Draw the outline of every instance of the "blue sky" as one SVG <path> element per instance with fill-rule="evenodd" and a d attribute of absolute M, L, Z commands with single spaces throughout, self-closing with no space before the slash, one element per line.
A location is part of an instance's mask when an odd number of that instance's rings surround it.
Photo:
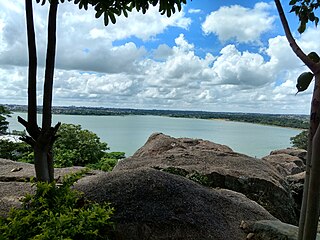
<path fill-rule="evenodd" d="M 60 4 L 58 11 L 58 20 L 57 51 L 53 105 L 95 106 L 129 108 L 166 109 L 275 113 L 309 113 L 312 86 L 305 92 L 296 96 L 296 78 L 307 69 L 293 54 L 285 38 L 273 1 L 194 0 L 188 2 L 181 11 L 169 18 L 160 15 L 156 8 L 151 8 L 146 15 L 132 11 L 128 19 L 119 16 L 116 24 L 105 27 L 102 19 L 94 19 L 94 10 L 83 11 L 71 3 Z M 0 82 L 1 86 L 0 103 L 27 104 L 27 52 L 24 7 L 24 1 L 0 1 Z M 46 45 L 46 24 L 48 5 L 42 6 L 34 2 L 34 9 L 38 51 L 38 104 L 42 104 L 43 67 Z M 313 51 L 320 52 L 320 30 L 310 24 L 303 35 L 297 33 L 298 20 L 293 14 L 289 14 L 289 1 L 282 1 L 290 26 L 297 41 L 306 53 Z"/>

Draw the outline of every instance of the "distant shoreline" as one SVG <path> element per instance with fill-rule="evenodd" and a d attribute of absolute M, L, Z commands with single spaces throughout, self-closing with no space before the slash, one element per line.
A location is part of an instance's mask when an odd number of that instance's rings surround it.
<path fill-rule="evenodd" d="M 280 114 L 243 113 L 218 112 L 196 111 L 172 110 L 158 110 L 134 109 L 112 108 L 77 107 L 72 106 L 70 107 L 53 107 L 52 114 L 73 115 L 105 116 L 112 116 L 145 115 L 162 116 L 178 118 L 194 118 L 201 119 L 229 121 L 251 123 L 264 125 L 290 128 L 303 130 L 308 128 L 309 124 L 309 119 L 308 115 Z M 27 106 L 21 105 L 5 105 L 11 112 L 27 112 Z M 41 113 L 42 109 L 38 107 L 38 113 Z"/>

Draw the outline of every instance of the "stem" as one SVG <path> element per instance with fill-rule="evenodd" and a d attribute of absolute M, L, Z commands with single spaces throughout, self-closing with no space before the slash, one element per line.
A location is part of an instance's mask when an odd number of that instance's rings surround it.
<path fill-rule="evenodd" d="M 56 41 L 56 22 L 58 2 L 57 0 L 53 0 L 50 4 L 48 23 L 48 39 L 47 50 L 46 63 L 45 76 L 44 89 L 43 106 L 42 131 L 48 131 L 51 126 L 52 120 L 52 99 L 53 85 L 54 69 L 55 63 Z"/>
<path fill-rule="evenodd" d="M 278 11 L 281 22 L 285 32 L 286 37 L 290 45 L 290 46 L 294 52 L 298 57 L 298 58 L 302 60 L 311 71 L 315 74 L 320 70 L 316 63 L 311 60 L 301 49 L 298 45 L 293 37 L 289 26 L 282 7 L 280 0 L 274 0 Z"/>
<path fill-rule="evenodd" d="M 27 29 L 28 53 L 29 60 L 28 77 L 28 124 L 25 126 L 30 135 L 33 139 L 37 138 L 39 132 L 37 122 L 37 111 L 36 90 L 36 86 L 37 64 L 36 45 L 34 25 L 33 19 L 33 15 L 32 0 L 25 0 L 26 19 Z"/>
<path fill-rule="evenodd" d="M 311 107 L 310 121 L 309 140 L 310 146 L 308 146 L 308 151 L 311 147 L 310 153 L 308 152 L 308 158 L 309 164 L 307 162 L 307 169 L 309 165 L 309 169 L 310 174 L 308 174 L 309 180 L 307 184 L 306 181 L 304 187 L 308 184 L 308 188 L 307 195 L 302 196 L 306 202 L 305 217 L 305 221 L 302 235 L 304 240 L 314 239 L 317 232 L 317 228 L 319 215 L 320 199 L 320 180 L 319 176 L 320 172 L 320 131 L 319 127 L 320 99 L 320 88 L 319 84 L 320 80 L 320 74 L 315 75 L 315 83 Z M 307 176 L 307 170 L 306 172 L 306 178 Z M 301 230 L 299 228 L 299 233 Z"/>

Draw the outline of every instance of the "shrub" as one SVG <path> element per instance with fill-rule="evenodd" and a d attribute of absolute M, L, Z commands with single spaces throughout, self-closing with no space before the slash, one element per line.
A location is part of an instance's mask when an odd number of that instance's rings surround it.
<path fill-rule="evenodd" d="M 22 209 L 11 209 L 7 218 L 0 218 L 0 240 L 15 239 L 51 240 L 66 239 L 114 239 L 114 225 L 110 219 L 113 213 L 114 209 L 110 207 L 110 204 L 104 204 L 100 205 L 96 203 L 92 203 L 84 200 L 80 192 L 71 189 L 71 187 L 85 172 L 81 172 L 67 176 L 60 187 L 53 183 L 48 183 L 40 182 L 36 183 L 36 190 L 35 194 L 28 194 L 22 201 Z"/>
<path fill-rule="evenodd" d="M 308 144 L 308 130 L 305 130 L 303 131 L 297 135 L 293 137 L 290 138 L 291 144 L 292 142 L 293 147 L 297 147 L 298 148 L 307 150 Z"/>
<path fill-rule="evenodd" d="M 32 148 L 27 144 L 23 142 L 14 142 L 7 140 L 0 140 L 0 158 L 10 159 L 16 161 L 30 162 L 31 160 L 33 163 L 33 157 Z M 31 156 L 29 155 L 32 154 Z"/>

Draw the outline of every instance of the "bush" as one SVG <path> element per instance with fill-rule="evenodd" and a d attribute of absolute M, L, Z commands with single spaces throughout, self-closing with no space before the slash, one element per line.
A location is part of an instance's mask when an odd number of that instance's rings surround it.
<path fill-rule="evenodd" d="M 40 182 L 36 183 L 36 193 L 28 195 L 21 201 L 23 202 L 22 209 L 11 209 L 8 218 L 0 218 L 0 240 L 18 239 L 48 240 L 69 239 L 114 239 L 114 225 L 110 219 L 113 213 L 114 209 L 110 207 L 110 203 L 101 205 L 83 200 L 82 194 L 76 190 L 72 190 L 71 187 L 85 172 L 80 172 L 64 178 L 62 185 L 58 187 L 55 183 L 48 183 Z"/>
<path fill-rule="evenodd" d="M 294 146 L 292 147 L 296 147 L 298 148 L 307 150 L 308 144 L 308 130 L 305 130 L 303 131 L 297 135 L 293 137 L 290 138 L 291 144 Z"/>
<path fill-rule="evenodd" d="M 58 137 L 54 144 L 53 148 L 55 163 L 56 167 L 66 167 L 75 165 L 78 166 L 85 166 L 85 165 L 99 162 L 101 158 L 105 156 L 105 152 L 109 149 L 107 143 L 101 142 L 99 137 L 94 133 L 88 130 L 83 130 L 80 125 L 68 124 L 62 124 L 59 129 L 57 133 Z"/>
<path fill-rule="evenodd" d="M 10 159 L 15 161 L 32 162 L 33 162 L 33 154 L 31 146 L 23 142 L 13 142 L 6 140 L 0 140 L 0 158 Z"/>

